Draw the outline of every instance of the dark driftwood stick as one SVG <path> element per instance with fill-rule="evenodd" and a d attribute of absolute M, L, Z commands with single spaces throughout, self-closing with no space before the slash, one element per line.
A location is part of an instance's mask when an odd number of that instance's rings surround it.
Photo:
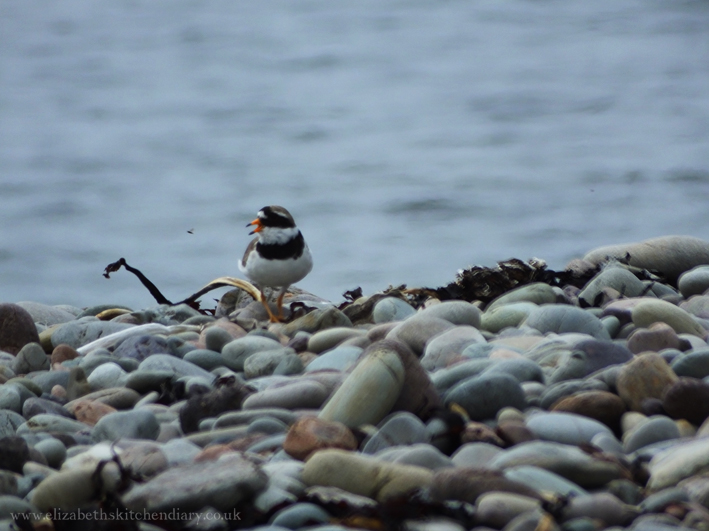
<path fill-rule="evenodd" d="M 123 257 L 119 259 L 119 260 L 106 266 L 105 270 L 103 274 L 106 279 L 110 278 L 110 273 L 118 271 L 123 266 L 128 271 L 136 275 L 144 286 L 148 289 L 151 294 L 159 304 L 173 305 L 173 303 L 163 296 L 157 287 L 140 271 L 128 265 Z"/>
<path fill-rule="evenodd" d="M 123 267 L 132 274 L 136 275 L 143 285 L 144 285 L 159 304 L 165 304 L 173 306 L 181 304 L 186 304 L 204 313 L 206 312 L 200 309 L 200 305 L 197 299 L 210 291 L 223 287 L 231 286 L 234 287 L 241 287 L 245 283 L 237 279 L 232 279 L 228 277 L 222 277 L 211 282 L 192 295 L 181 301 L 174 303 L 167 299 L 153 283 L 139 270 L 127 264 L 124 258 L 120 258 L 119 260 L 106 266 L 105 270 L 103 274 L 105 278 L 110 278 L 110 273 L 117 272 Z M 255 289 L 247 283 L 247 287 Z M 255 293 L 250 293 L 253 297 Z"/>

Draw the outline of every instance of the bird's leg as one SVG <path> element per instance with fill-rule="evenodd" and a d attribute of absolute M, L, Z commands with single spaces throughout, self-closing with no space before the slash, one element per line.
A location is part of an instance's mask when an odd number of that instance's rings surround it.
<path fill-rule="evenodd" d="M 268 314 L 270 323 L 271 322 L 280 322 L 280 319 L 275 315 L 272 312 L 268 302 L 268 299 L 262 289 L 261 291 L 261 301 Z"/>
<path fill-rule="evenodd" d="M 283 286 L 279 292 L 279 294 L 277 300 L 277 308 L 278 314 L 277 314 L 279 321 L 283 319 L 284 318 L 283 313 L 283 309 L 282 304 L 284 296 L 288 288 L 288 286 Z"/>

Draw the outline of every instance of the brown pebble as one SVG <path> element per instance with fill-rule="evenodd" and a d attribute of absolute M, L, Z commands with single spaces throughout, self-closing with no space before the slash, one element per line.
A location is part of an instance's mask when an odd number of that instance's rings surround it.
<path fill-rule="evenodd" d="M 63 386 L 59 385 L 56 385 L 52 387 L 51 391 L 51 395 L 57 398 L 64 399 L 66 398 L 66 390 Z"/>
<path fill-rule="evenodd" d="M 506 420 L 499 423 L 496 432 L 504 442 L 504 446 L 511 446 L 529 441 L 536 440 L 537 438 L 526 425 L 523 421 L 515 420 Z"/>
<path fill-rule="evenodd" d="M 305 460 L 314 452 L 327 448 L 335 448 L 352 451 L 357 449 L 357 440 L 348 427 L 339 422 L 331 421 L 309 416 L 298 419 L 290 428 L 283 444 L 284 451 L 291 456 L 300 460 Z"/>
<path fill-rule="evenodd" d="M 56 364 L 60 364 L 65 361 L 70 360 L 77 358 L 79 354 L 74 348 L 69 345 L 65 344 L 61 344 L 54 348 L 52 352 L 50 360 L 52 365 Z"/>
<path fill-rule="evenodd" d="M 677 377 L 667 363 L 659 354 L 650 352 L 637 355 L 634 359 L 622 366 L 616 380 L 617 393 L 624 401 L 629 410 L 636 411 L 642 411 L 642 401 L 647 398 L 661 398 L 665 389 L 677 381 Z"/>
<path fill-rule="evenodd" d="M 562 398 L 553 405 L 550 409 L 552 411 L 559 411 L 579 414 L 600 421 L 617 433 L 620 431 L 620 420 L 622 416 L 626 411 L 626 407 L 624 401 L 616 394 L 605 391 L 591 390 L 593 391 L 586 391 Z"/>
<path fill-rule="evenodd" d="M 463 433 L 461 435 L 461 443 L 466 444 L 464 443 L 482 442 L 501 447 L 506 446 L 504 441 L 496 434 L 495 430 L 484 424 L 479 422 L 468 422 L 465 426 Z"/>
<path fill-rule="evenodd" d="M 29 312 L 17 304 L 9 303 L 2 303 L 0 306 L 0 350 L 15 355 L 27 344 L 32 342 L 39 343 L 40 341 L 38 332 L 33 320 Z"/>
<path fill-rule="evenodd" d="M 701 425 L 709 416 L 709 383 L 702 380 L 689 377 L 680 377 L 673 385 L 666 389 L 663 398 L 663 406 L 668 415 L 675 419 L 685 419 L 695 425 Z"/>
<path fill-rule="evenodd" d="M 103 416 L 117 411 L 117 409 L 101 402 L 89 400 L 77 400 L 73 405 L 72 411 L 77 420 L 93 427 Z"/>
<path fill-rule="evenodd" d="M 225 444 L 215 444 L 217 445 L 212 445 L 204 449 L 195 457 L 194 461 L 197 462 L 208 461 L 212 461 L 216 460 L 221 456 L 228 453 L 233 453 L 236 451 L 229 446 Z"/>
<path fill-rule="evenodd" d="M 674 329 L 665 323 L 659 322 L 653 324 L 648 328 L 638 328 L 629 336 L 627 346 L 630 351 L 637 354 L 638 353 L 647 351 L 658 352 L 666 348 L 679 349 L 681 345 L 681 341 Z"/>

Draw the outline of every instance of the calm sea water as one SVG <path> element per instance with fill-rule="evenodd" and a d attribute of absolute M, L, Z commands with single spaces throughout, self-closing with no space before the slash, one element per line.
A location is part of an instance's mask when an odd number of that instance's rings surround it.
<path fill-rule="evenodd" d="M 0 0 L 0 300 L 90 305 L 109 301 L 142 308 L 154 302 L 134 277 L 123 271 L 106 280 L 100 275 L 107 264 L 123 257 L 153 280 L 169 299 L 182 299 L 215 277 L 240 274 L 236 264 L 249 240 L 245 226 L 263 205 L 280 204 L 291 210 L 314 254 L 316 267 L 299 286 L 338 302 L 344 291 L 361 285 L 367 294 L 396 283 L 435 287 L 452 281 L 458 269 L 475 264 L 491 266 L 504 258 L 544 258 L 553 269 L 597 246 L 668 234 L 709 235 L 709 2 L 644 0 L 472 1 L 465 0 L 275 1 L 192 0 L 26 1 Z"/>

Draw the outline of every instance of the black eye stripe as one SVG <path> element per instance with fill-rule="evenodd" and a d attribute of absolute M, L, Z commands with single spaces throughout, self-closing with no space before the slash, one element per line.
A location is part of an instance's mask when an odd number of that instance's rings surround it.
<path fill-rule="evenodd" d="M 267 206 L 260 210 L 258 217 L 263 226 L 277 228 L 290 228 L 295 227 L 294 221 L 288 217 L 276 211 L 271 207 Z"/>

